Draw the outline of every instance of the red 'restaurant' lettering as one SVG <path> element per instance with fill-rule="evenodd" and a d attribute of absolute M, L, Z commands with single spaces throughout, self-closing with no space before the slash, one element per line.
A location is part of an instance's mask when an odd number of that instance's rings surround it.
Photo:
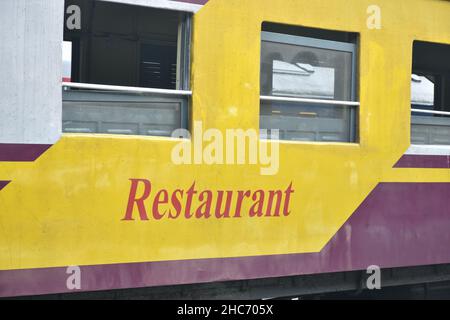
<path fill-rule="evenodd" d="M 153 215 L 156 221 L 157 220 L 161 220 L 164 216 L 166 213 L 166 211 L 165 210 L 162 214 L 160 211 L 160 205 L 163 204 L 167 204 L 168 202 L 168 194 L 167 190 L 160 190 L 157 194 L 154 202 L 153 203 Z"/>
<path fill-rule="evenodd" d="M 166 189 L 157 190 L 152 198 L 152 184 L 150 180 L 144 179 L 130 179 L 131 183 L 127 207 L 123 221 L 134 221 L 133 215 L 137 210 L 140 220 L 145 221 L 150 219 L 146 210 L 151 208 L 151 216 L 154 220 L 171 219 L 207 219 L 214 218 L 218 219 L 241 218 L 245 217 L 254 218 L 273 218 L 286 217 L 291 214 L 290 203 L 295 192 L 292 181 L 285 190 L 243 190 L 229 191 L 219 190 L 215 191 L 209 190 L 197 190 L 195 181 L 187 190 L 181 189 L 177 189 L 172 192 Z"/>
<path fill-rule="evenodd" d="M 125 215 L 126 216 L 122 219 L 126 221 L 134 220 L 132 216 L 135 203 L 138 209 L 141 220 L 148 220 L 148 218 L 144 202 L 150 195 L 151 191 L 151 181 L 144 179 L 130 179 L 131 185 L 129 197 L 128 204 Z M 142 183 L 144 186 L 144 191 L 142 196 L 137 199 L 136 195 L 139 183 Z"/>

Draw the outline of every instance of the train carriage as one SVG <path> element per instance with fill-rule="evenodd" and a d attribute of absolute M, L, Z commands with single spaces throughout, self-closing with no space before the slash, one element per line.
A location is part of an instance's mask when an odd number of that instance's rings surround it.
<path fill-rule="evenodd" d="M 450 279 L 450 93 L 450 2 L 442 0 L 294 0 L 8 0 L 0 2 L 0 177 L 0 297 L 8 297 L 141 288 L 171 287 L 291 277 L 338 276 L 374 267 L 407 270 L 425 266 L 441 270 L 440 279 Z M 273 285 L 260 296 L 279 292 L 281 284 Z M 278 295 L 302 294 L 305 287 Z"/>

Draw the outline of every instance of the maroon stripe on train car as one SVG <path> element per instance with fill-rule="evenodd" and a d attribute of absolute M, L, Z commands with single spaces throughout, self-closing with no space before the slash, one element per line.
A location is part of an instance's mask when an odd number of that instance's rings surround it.
<path fill-rule="evenodd" d="M 36 160 L 45 152 L 51 147 L 51 145 L 45 144 L 0 144 L 0 161 L 7 162 L 31 162 Z"/>
<path fill-rule="evenodd" d="M 396 163 L 395 168 L 436 168 L 445 169 L 450 168 L 450 156 L 430 155 L 403 155 L 401 159 Z"/>
<path fill-rule="evenodd" d="M 450 183 L 381 183 L 372 192 L 320 253 L 231 258 L 102 265 L 81 267 L 81 291 L 88 291 L 198 283 L 298 275 L 358 270 L 363 270 L 372 264 L 385 268 L 450 263 L 450 251 L 447 246 L 450 241 L 450 204 Z M 65 268 L 48 268 L 44 269 L 0 271 L 0 297 L 70 292 L 66 287 L 67 276 Z"/>
<path fill-rule="evenodd" d="M 0 181 L 0 191 L 6 187 L 11 181 Z"/>

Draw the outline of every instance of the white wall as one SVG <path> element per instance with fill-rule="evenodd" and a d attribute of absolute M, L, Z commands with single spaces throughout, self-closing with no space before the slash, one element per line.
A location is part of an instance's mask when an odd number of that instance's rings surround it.
<path fill-rule="evenodd" d="M 52 144 L 58 140 L 61 132 L 61 107 L 62 51 L 64 8 L 64 0 L 0 0 L 0 143 L 27 143 Z"/>

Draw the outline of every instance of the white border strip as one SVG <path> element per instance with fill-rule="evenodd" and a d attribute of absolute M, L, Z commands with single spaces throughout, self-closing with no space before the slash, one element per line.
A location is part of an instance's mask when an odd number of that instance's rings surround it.
<path fill-rule="evenodd" d="M 411 109 L 412 112 L 428 114 L 443 115 L 450 116 L 450 112 L 444 111 L 434 111 L 430 110 L 416 109 Z"/>
<path fill-rule="evenodd" d="M 179 11 L 190 12 L 195 13 L 203 7 L 203 5 L 194 4 L 168 0 L 99 0 L 102 1 L 123 4 L 148 7 L 164 9 Z"/>
<path fill-rule="evenodd" d="M 407 150 L 406 154 L 409 155 L 427 155 L 446 156 L 450 156 L 450 146 L 432 145 L 411 145 L 409 149 Z"/>
<path fill-rule="evenodd" d="M 335 105 L 348 106 L 360 106 L 360 102 L 349 101 L 327 100 L 321 99 L 299 98 L 292 97 L 272 96 L 260 96 L 260 101 L 263 101 L 290 102 L 304 103 L 321 104 Z"/>
<path fill-rule="evenodd" d="M 147 88 L 135 87 L 119 86 L 107 85 L 91 84 L 79 83 L 63 82 L 62 85 L 63 89 L 70 88 L 93 90 L 107 91 L 118 92 L 141 93 L 158 94 L 164 95 L 181 96 L 192 96 L 192 91 L 179 90 L 161 89 Z"/>

